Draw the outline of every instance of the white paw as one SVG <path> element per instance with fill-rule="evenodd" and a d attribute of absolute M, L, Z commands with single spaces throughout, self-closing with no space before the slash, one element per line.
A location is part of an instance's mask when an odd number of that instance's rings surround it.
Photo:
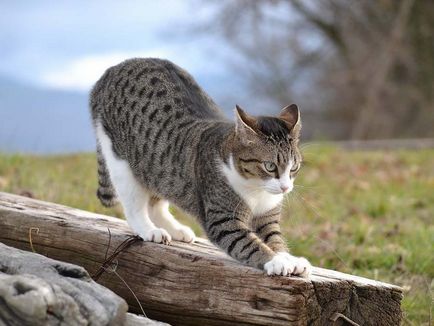
<path fill-rule="evenodd" d="M 174 230 L 171 234 L 174 240 L 181 241 L 189 243 L 191 243 L 195 241 L 195 235 L 192 229 L 184 225 L 181 225 L 175 229 Z"/>
<path fill-rule="evenodd" d="M 312 266 L 305 258 L 301 257 L 297 257 L 293 256 L 288 253 L 284 252 L 280 252 L 275 255 L 271 260 L 264 265 L 264 269 L 268 275 L 280 275 L 284 276 L 291 275 L 295 275 L 303 277 L 308 277 L 311 273 Z"/>
<path fill-rule="evenodd" d="M 165 229 L 159 228 L 155 228 L 141 234 L 140 235 L 144 241 L 160 243 L 166 244 L 169 245 L 172 239 L 170 235 Z"/>

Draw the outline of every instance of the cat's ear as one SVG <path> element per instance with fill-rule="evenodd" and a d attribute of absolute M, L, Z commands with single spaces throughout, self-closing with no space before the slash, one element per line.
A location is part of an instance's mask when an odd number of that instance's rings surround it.
<path fill-rule="evenodd" d="M 255 132 L 256 126 L 256 118 L 249 115 L 243 110 L 240 106 L 236 105 L 235 115 L 236 117 L 236 133 L 243 138 L 244 137 L 250 136 L 257 135 L 256 130 Z"/>
<path fill-rule="evenodd" d="M 301 123 L 300 112 L 297 105 L 296 104 L 292 104 L 283 108 L 280 113 L 279 118 L 284 121 L 290 131 L 290 133 L 296 135 L 294 136 L 298 136 L 300 132 L 301 128 Z"/>

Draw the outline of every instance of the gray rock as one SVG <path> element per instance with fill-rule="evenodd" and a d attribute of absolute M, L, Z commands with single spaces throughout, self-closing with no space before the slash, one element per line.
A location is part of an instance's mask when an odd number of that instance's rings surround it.
<path fill-rule="evenodd" d="M 28 325 L 36 326 L 43 325 L 124 325 L 128 307 L 125 301 L 111 291 L 93 281 L 85 269 L 78 266 L 54 260 L 38 254 L 27 252 L 6 246 L 0 243 L 0 324 L 23 326 Z"/>
<path fill-rule="evenodd" d="M 127 313 L 126 321 L 125 326 L 170 326 L 169 324 L 162 322 L 152 320 L 142 316 L 134 315 L 136 314 Z"/>

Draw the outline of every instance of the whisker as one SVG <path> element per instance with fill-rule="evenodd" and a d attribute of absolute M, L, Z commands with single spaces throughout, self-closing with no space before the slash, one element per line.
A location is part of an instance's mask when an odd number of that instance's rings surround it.
<path fill-rule="evenodd" d="M 309 186 L 297 184 L 294 184 L 294 187 L 307 188 L 311 188 L 309 189 L 314 188 L 319 188 L 324 186 Z"/>
<path fill-rule="evenodd" d="M 292 200 L 294 201 L 295 200 L 294 196 L 290 195 L 295 191 L 293 191 L 283 197 L 282 208 L 287 208 L 289 209 L 291 201 Z"/>
<path fill-rule="evenodd" d="M 314 146 L 321 146 L 321 144 L 317 142 L 306 142 L 304 143 L 303 143 L 300 145 L 299 146 L 300 149 L 303 149 L 308 148 Z"/>
<path fill-rule="evenodd" d="M 318 212 L 318 208 L 316 207 L 303 197 L 299 192 L 295 191 L 294 192 L 307 206 L 314 214 L 314 215 L 318 220 L 318 218 L 322 219 L 326 219 Z"/>
<path fill-rule="evenodd" d="M 318 188 L 326 188 L 322 186 L 308 186 L 298 185 L 294 185 L 294 190 L 292 191 L 302 191 L 309 192 L 314 194 L 321 195 L 321 192 L 316 190 L 322 190 Z"/>

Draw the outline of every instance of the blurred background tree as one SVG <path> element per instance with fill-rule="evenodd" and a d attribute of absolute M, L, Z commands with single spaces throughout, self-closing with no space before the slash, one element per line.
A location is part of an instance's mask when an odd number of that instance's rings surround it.
<path fill-rule="evenodd" d="M 216 32 L 239 53 L 239 58 L 230 57 L 228 62 L 242 79 L 247 81 L 247 87 L 256 98 L 263 97 L 260 106 L 281 107 L 291 102 L 302 103 L 304 121 L 310 128 L 308 138 L 357 139 L 426 137 L 434 137 L 434 1 L 386 0 L 359 1 L 337 0 L 304 1 L 298 0 L 213 0 L 201 2 L 211 13 L 212 18 L 200 24 L 201 32 Z"/>

